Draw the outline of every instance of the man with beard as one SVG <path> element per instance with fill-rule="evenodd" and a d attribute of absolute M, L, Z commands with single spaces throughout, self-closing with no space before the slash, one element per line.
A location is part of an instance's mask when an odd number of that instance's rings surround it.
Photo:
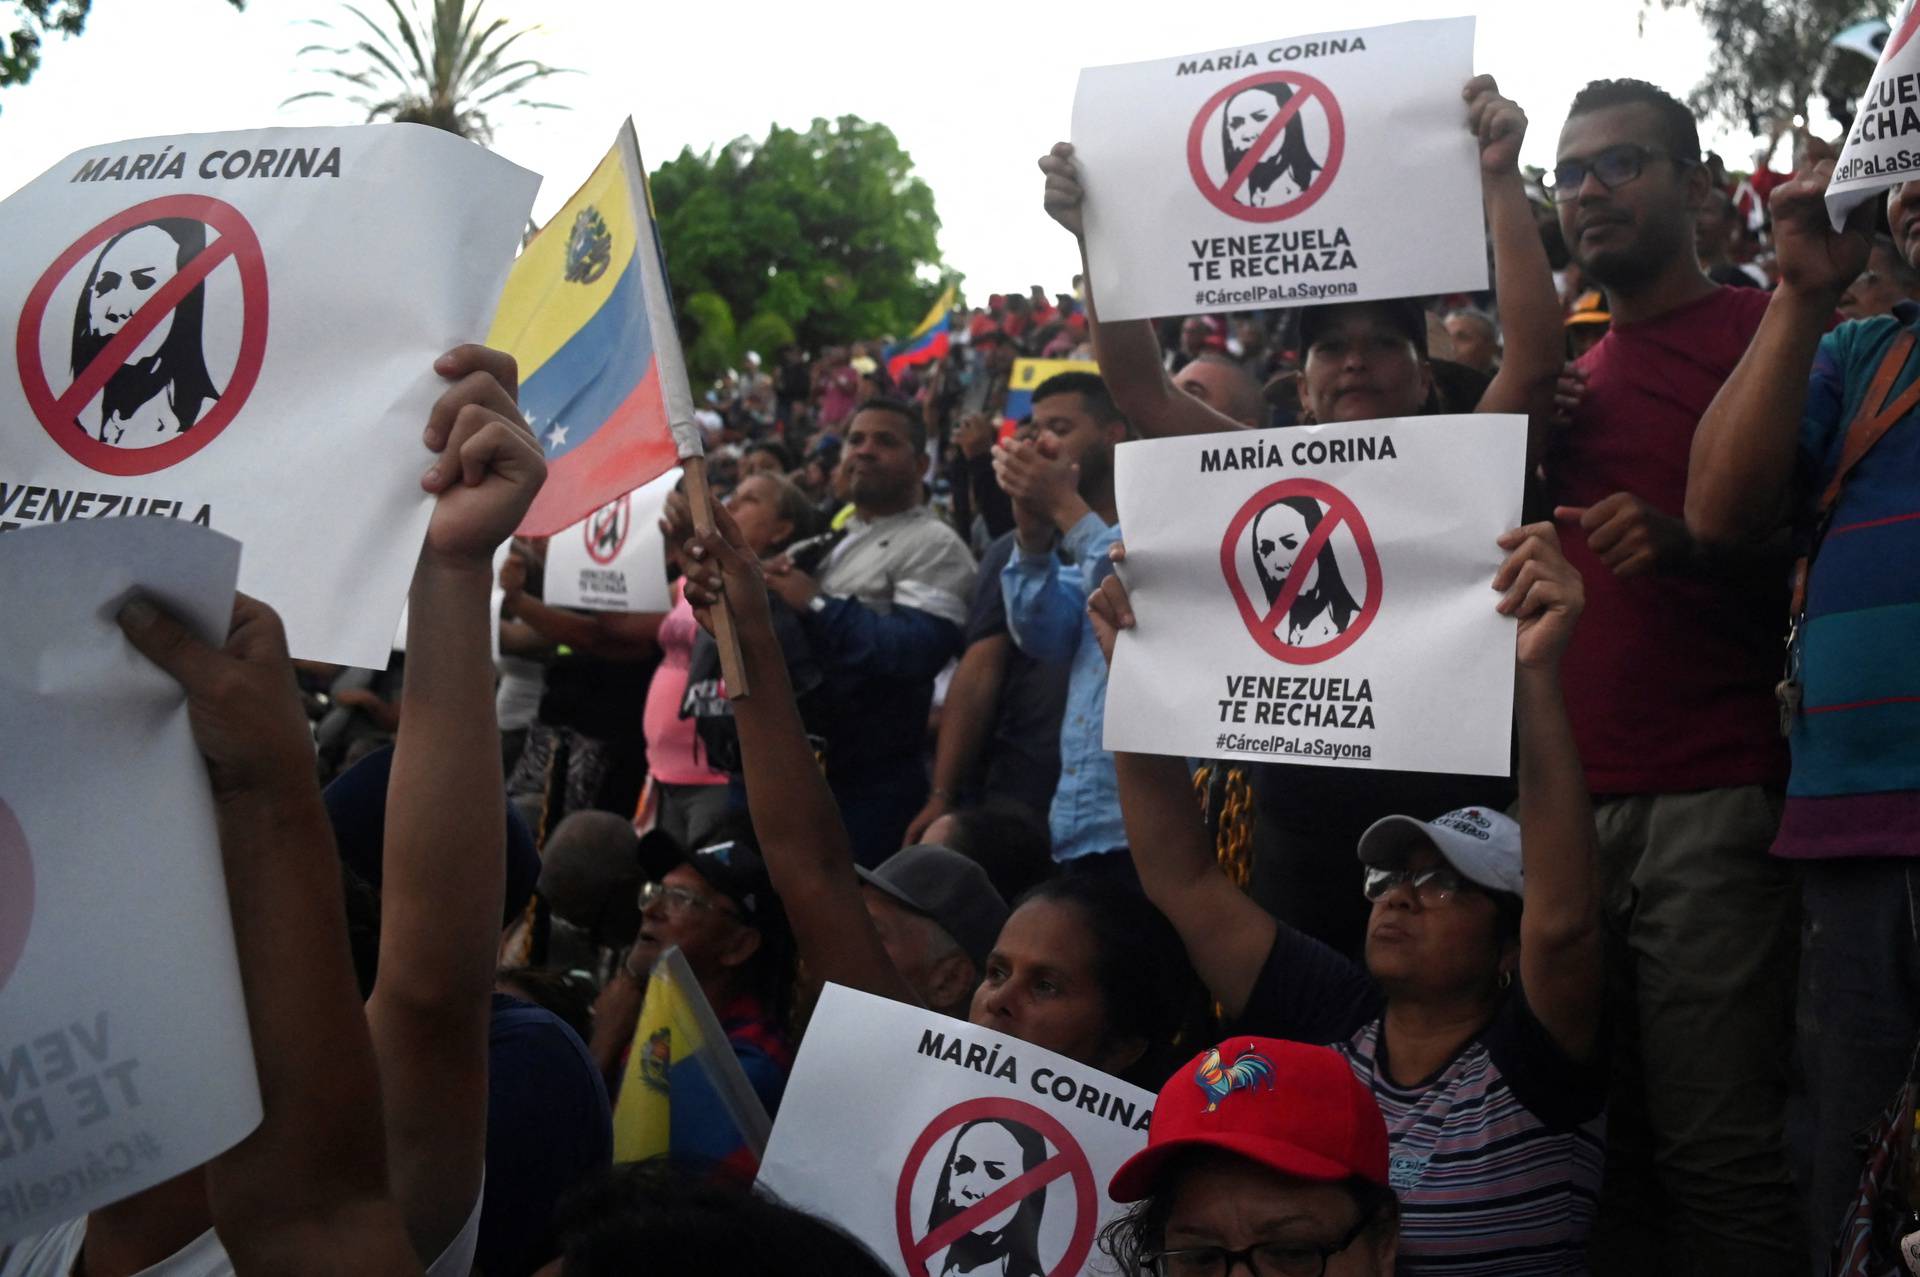
<path fill-rule="evenodd" d="M 766 566 L 767 585 L 803 618 L 809 641 L 825 672 L 826 776 L 839 803 L 860 864 L 873 868 L 900 848 L 906 829 L 928 797 L 928 780 L 921 760 L 935 676 L 960 652 L 976 565 L 964 542 L 922 503 L 921 477 L 926 464 L 924 423 L 918 411 L 898 400 L 874 398 L 856 408 L 847 427 L 844 462 L 854 515 L 820 567 L 818 580 L 783 556 Z"/>
<path fill-rule="evenodd" d="M 1578 361 L 1588 393 L 1547 449 L 1546 477 L 1568 558 L 1586 580 L 1587 616 L 1564 656 L 1565 697 L 1596 808 L 1615 1038 L 1607 1179 L 1594 1243 L 1597 1270 L 1771 1273 L 1805 1271 L 1782 1122 L 1789 1082 L 1798 897 L 1791 876 L 1767 854 L 1778 824 L 1787 769 L 1774 700 L 1786 599 L 1785 554 L 1738 561 L 1705 553 L 1682 522 L 1690 447 L 1701 417 L 1746 350 L 1768 306 L 1766 292 L 1717 285 L 1700 270 L 1693 225 L 1713 194 L 1692 116 L 1681 103 L 1644 81 L 1595 81 L 1577 94 L 1560 138 L 1552 190 L 1565 240 L 1586 277 L 1605 288 L 1612 330 Z"/>
<path fill-rule="evenodd" d="M 1038 662 L 1070 665 L 1066 708 L 1060 731 L 1061 774 L 1049 810 L 1054 859 L 1060 863 L 1083 861 L 1082 868 L 1104 863 L 1087 857 L 1125 858 L 1126 837 L 1120 814 L 1112 756 L 1102 746 L 1107 670 L 1086 615 L 1086 598 L 1112 568 L 1106 552 L 1119 538 L 1113 476 L 1113 449 L 1128 436 L 1128 426 L 1098 374 L 1069 371 L 1047 379 L 1035 390 L 1032 412 L 1037 438 L 1012 441 L 995 450 L 995 470 L 1000 483 L 1014 502 L 1017 547 L 1000 576 L 1009 629 L 1017 647 Z"/>

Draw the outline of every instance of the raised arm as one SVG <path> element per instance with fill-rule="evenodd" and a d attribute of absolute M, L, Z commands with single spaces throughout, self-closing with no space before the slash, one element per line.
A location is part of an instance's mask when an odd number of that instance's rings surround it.
<path fill-rule="evenodd" d="M 1493 253 L 1494 283 L 1505 352 L 1500 370 L 1478 404 L 1478 412 L 1527 413 L 1529 418 L 1528 472 L 1540 459 L 1563 360 L 1562 313 L 1551 270 L 1517 162 L 1527 125 L 1526 115 L 1514 102 L 1500 95 L 1493 77 L 1480 75 L 1462 90 L 1468 105 L 1469 127 L 1478 139 L 1484 198 Z"/>
<path fill-rule="evenodd" d="M 185 689 L 193 729 L 213 786 L 233 926 L 263 1111 L 261 1126 L 206 1166 L 207 1201 L 222 1242 L 240 1272 L 417 1274 L 420 1270 L 398 1209 L 388 1194 L 379 1079 L 347 949 L 338 860 L 313 773 L 311 746 L 278 618 L 267 606 L 240 595 L 225 645 L 216 650 L 144 599 L 126 605 L 119 620 L 131 643 Z"/>
<path fill-rule="evenodd" d="M 1084 297 L 1100 373 L 1122 414 L 1145 437 L 1215 433 L 1248 428 L 1247 424 L 1233 419 L 1178 389 L 1165 370 L 1160 346 L 1151 324 L 1144 320 L 1100 322 L 1097 312 L 1082 220 L 1083 191 L 1070 143 L 1061 142 L 1038 161 L 1046 177 L 1044 203 L 1047 213 L 1075 236 L 1081 250 Z"/>
<path fill-rule="evenodd" d="M 408 666 L 386 810 L 378 977 L 367 1011 L 387 1100 L 388 1149 L 394 1186 L 419 1255 L 432 1258 L 460 1232 L 479 1194 L 484 1159 L 489 1001 L 503 906 L 505 811 L 489 637 L 492 552 L 515 528 L 545 476 L 544 460 L 515 404 L 517 379 L 510 355 L 467 345 L 442 356 L 435 370 L 455 382 L 434 405 L 426 440 L 438 458 L 421 483 L 438 496 L 412 587 L 409 612 Z"/>
<path fill-rule="evenodd" d="M 1773 534 L 1788 517 L 1803 410 L 1816 351 L 1842 292 L 1868 261 L 1874 202 L 1862 203 L 1841 233 L 1832 231 L 1823 196 L 1833 168 L 1829 161 L 1777 188 L 1770 199 L 1780 280 L 1753 341 L 1703 417 L 1693 437 L 1684 510 L 1687 530 L 1708 547 L 1727 549 L 1759 544 Z"/>
<path fill-rule="evenodd" d="M 1519 800 L 1525 894 L 1520 931 L 1521 984 L 1533 1013 L 1570 1057 L 1584 1062 L 1594 1055 L 1603 991 L 1603 978 L 1596 840 L 1590 799 L 1561 693 L 1558 665 L 1584 603 L 1582 577 L 1565 561 L 1552 523 L 1539 523 L 1508 531 L 1499 542 L 1509 553 L 1492 584 L 1503 593 L 1497 609 L 1518 619 L 1515 695 L 1520 737 Z"/>
<path fill-rule="evenodd" d="M 850 841 L 831 792 L 814 757 L 796 704 L 783 653 L 773 629 L 763 575 L 726 510 L 715 508 L 716 532 L 695 538 L 686 548 L 686 593 L 703 625 L 711 625 L 710 609 L 722 596 L 730 603 L 752 694 L 733 703 L 752 826 L 762 855 L 793 930 L 802 959 L 814 977 L 917 1006 L 913 991 L 890 961 L 865 906 Z"/>
<path fill-rule="evenodd" d="M 1114 753 L 1117 785 L 1128 841 L 1143 888 L 1151 901 L 1174 925 L 1198 974 L 1232 1019 L 1241 1016 L 1275 941 L 1278 923 L 1231 882 L 1220 869 L 1196 803 L 1184 761 L 1176 757 Z M 1125 589 L 1116 575 L 1109 575 L 1094 594 L 1088 609 L 1103 653 L 1110 661 L 1116 632 L 1135 624 Z M 1124 547 L 1114 546 L 1114 561 L 1124 560 Z"/>

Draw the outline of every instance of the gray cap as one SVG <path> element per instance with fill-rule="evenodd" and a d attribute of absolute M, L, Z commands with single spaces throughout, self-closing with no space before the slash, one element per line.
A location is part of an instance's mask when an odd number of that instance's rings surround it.
<path fill-rule="evenodd" d="M 1430 822 L 1399 814 L 1378 819 L 1362 834 L 1358 848 L 1359 860 L 1370 866 L 1389 868 L 1398 866 L 1413 847 L 1429 841 L 1449 864 L 1463 876 L 1487 889 L 1521 895 L 1524 886 L 1519 825 L 1502 813 L 1477 806 L 1451 811 Z"/>
<path fill-rule="evenodd" d="M 935 921 L 979 967 L 983 966 L 1009 914 L 1008 908 L 979 863 L 949 848 L 931 845 L 915 845 L 894 854 L 875 869 L 856 868 L 861 879 L 900 904 Z"/>

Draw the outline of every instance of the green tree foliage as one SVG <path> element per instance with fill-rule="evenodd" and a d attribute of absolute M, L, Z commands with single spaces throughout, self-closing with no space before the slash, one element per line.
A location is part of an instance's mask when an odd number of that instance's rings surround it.
<path fill-rule="evenodd" d="M 732 312 L 724 298 L 712 292 L 702 291 L 688 296 L 681 308 L 685 325 L 693 328 L 694 337 L 684 350 L 690 374 L 697 379 L 712 378 L 732 366 L 736 354 L 737 338 Z"/>
<path fill-rule="evenodd" d="M 1700 112 L 1764 135 L 1795 115 L 1805 115 L 1816 91 L 1849 102 L 1864 88 L 1872 68 L 1863 57 L 1830 49 L 1828 43 L 1835 34 L 1859 21 L 1890 16 L 1891 0 L 1642 0 L 1648 6 L 1691 11 L 1699 17 L 1714 45 L 1706 76 L 1693 92 L 1691 105 Z"/>
<path fill-rule="evenodd" d="M 4 0 L 13 10 L 13 29 L 0 43 L 0 88 L 26 83 L 41 64 L 44 39 L 49 35 L 76 36 L 83 32 L 93 0 Z M 227 0 L 237 9 L 244 9 L 245 0 Z"/>
<path fill-rule="evenodd" d="M 365 110 L 367 119 L 431 125 L 484 143 L 492 138 L 490 111 L 501 106 L 564 110 L 561 104 L 527 98 L 526 91 L 542 80 L 568 72 L 528 58 L 509 56 L 515 45 L 534 28 L 509 31 L 507 18 L 483 18 L 486 0 L 430 0 L 431 12 L 423 11 L 418 0 L 385 0 L 379 19 L 355 4 L 342 4 L 347 16 L 339 26 L 316 18 L 313 24 L 334 33 L 344 43 L 308 45 L 301 55 L 320 55 L 336 60 L 318 71 L 338 84 L 293 95 L 285 103 L 320 97 L 338 98 Z"/>
<path fill-rule="evenodd" d="M 693 297 L 708 294 L 739 318 L 746 347 L 766 354 L 781 325 L 808 348 L 904 333 L 920 320 L 942 286 L 920 278 L 940 264 L 933 193 L 912 171 L 912 161 L 886 126 L 847 115 L 833 122 L 816 118 L 804 133 L 774 125 L 763 142 L 743 138 L 700 155 L 686 149 L 652 175 L 652 188 L 671 275 L 684 319 L 706 339 L 707 319 L 694 313 Z M 688 350 L 695 375 L 708 376 L 722 368 L 703 364 Z"/>

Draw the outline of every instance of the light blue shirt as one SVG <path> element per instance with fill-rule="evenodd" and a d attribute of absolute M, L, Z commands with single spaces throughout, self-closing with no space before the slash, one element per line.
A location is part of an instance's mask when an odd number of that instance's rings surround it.
<path fill-rule="evenodd" d="M 1016 645 L 1037 661 L 1070 665 L 1066 708 L 1060 734 L 1061 774 L 1049 813 L 1053 856 L 1059 862 L 1127 847 L 1112 755 L 1101 746 L 1108 670 L 1085 610 L 1090 593 L 1112 571 L 1107 549 L 1120 539 L 1120 530 L 1090 511 L 1066 533 L 1061 545 L 1066 563 L 1053 553 L 1032 554 L 1018 546 L 1002 573 L 1001 582 L 1009 630 Z"/>

